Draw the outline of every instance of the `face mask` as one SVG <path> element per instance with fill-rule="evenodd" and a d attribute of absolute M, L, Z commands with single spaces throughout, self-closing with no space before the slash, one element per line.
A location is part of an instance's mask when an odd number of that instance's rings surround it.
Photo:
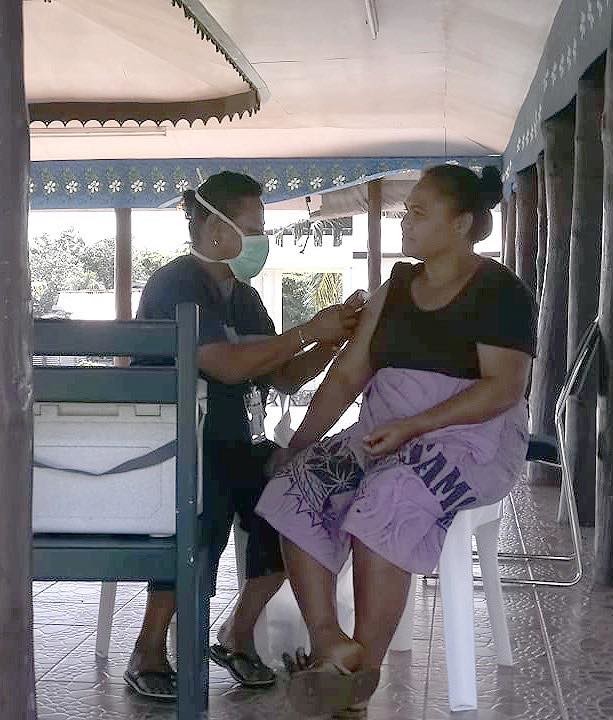
<path fill-rule="evenodd" d="M 269 240 L 267 235 L 245 235 L 235 223 L 209 203 L 196 191 L 195 195 L 197 202 L 228 225 L 240 236 L 242 245 L 241 250 L 235 258 L 215 260 L 207 257 L 192 247 L 190 253 L 205 262 L 220 262 L 228 265 L 237 279 L 245 282 L 258 275 L 264 266 L 269 252 Z"/>

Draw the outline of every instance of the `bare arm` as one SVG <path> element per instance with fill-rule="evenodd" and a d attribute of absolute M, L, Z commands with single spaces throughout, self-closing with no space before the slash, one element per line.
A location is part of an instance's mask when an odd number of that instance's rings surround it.
<path fill-rule="evenodd" d="M 320 343 L 310 350 L 297 355 L 287 362 L 283 367 L 272 374 L 270 378 L 273 386 L 278 390 L 287 394 L 292 394 L 296 392 L 306 383 L 318 376 L 334 358 L 338 350 L 337 346 L 322 344 Z"/>
<path fill-rule="evenodd" d="M 387 424 L 375 430 L 364 439 L 365 449 L 373 455 L 382 455 L 390 453 L 409 440 L 451 425 L 478 424 L 494 418 L 517 404 L 525 394 L 532 360 L 529 355 L 515 350 L 483 345 L 477 345 L 482 377 L 473 386 L 442 403 L 416 416 Z"/>
<path fill-rule="evenodd" d="M 372 369 L 370 365 L 370 342 L 378 321 L 387 293 L 387 283 L 382 286 L 361 311 L 359 323 L 354 337 L 332 365 L 320 387 L 315 394 L 303 420 L 293 437 L 289 447 L 293 450 L 301 450 L 321 438 L 338 420 L 342 414 L 362 390 L 372 375 Z"/>
<path fill-rule="evenodd" d="M 270 380 L 273 386 L 283 393 L 290 394 L 297 392 L 304 384 L 318 376 L 325 369 L 338 353 L 339 348 L 336 343 L 320 343 L 307 352 L 298 354 L 270 376 Z M 343 304 L 357 312 L 362 308 L 365 302 L 363 290 L 358 290 L 348 297 Z"/>
<path fill-rule="evenodd" d="M 198 360 L 200 369 L 208 375 L 226 384 L 236 384 L 258 377 L 268 375 L 281 368 L 303 348 L 301 334 L 307 344 L 314 342 L 333 343 L 352 333 L 357 322 L 357 317 L 353 308 L 343 305 L 336 305 L 322 311 L 306 324 L 265 340 L 239 345 L 224 342 L 205 345 L 198 347 Z"/>
<path fill-rule="evenodd" d="M 284 364 L 298 352 L 303 347 L 297 327 L 285 333 L 263 340 L 242 345 L 238 345 L 231 343 L 213 343 L 198 347 L 198 362 L 200 369 L 208 375 L 223 383 L 230 385 L 244 382 L 252 378 L 269 374 Z"/>
<path fill-rule="evenodd" d="M 421 415 L 420 423 L 426 432 L 453 425 L 482 423 L 499 415 L 516 405 L 525 395 L 532 360 L 530 356 L 520 351 L 484 345 L 477 346 L 482 378 L 472 387 L 441 404 L 434 407 Z"/>

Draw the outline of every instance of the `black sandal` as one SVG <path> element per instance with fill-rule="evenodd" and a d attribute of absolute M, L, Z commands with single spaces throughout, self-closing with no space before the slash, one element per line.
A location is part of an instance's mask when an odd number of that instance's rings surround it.
<path fill-rule="evenodd" d="M 244 653 L 233 651 L 219 644 L 210 646 L 210 659 L 219 666 L 227 670 L 236 681 L 246 688 L 253 689 L 269 688 L 276 683 L 275 673 L 263 663 L 259 657 L 252 657 Z"/>
<path fill-rule="evenodd" d="M 172 671 L 165 672 L 155 671 L 146 672 L 133 671 L 129 669 L 124 672 L 123 678 L 125 682 L 133 691 L 142 696 L 151 699 L 170 701 L 175 701 L 177 696 L 177 689 L 176 672 Z"/>

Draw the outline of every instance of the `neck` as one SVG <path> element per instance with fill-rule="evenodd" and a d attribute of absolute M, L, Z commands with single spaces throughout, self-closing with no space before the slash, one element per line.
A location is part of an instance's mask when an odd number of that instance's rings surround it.
<path fill-rule="evenodd" d="M 449 253 L 424 260 L 424 272 L 429 284 L 435 287 L 445 285 L 466 274 L 473 271 L 481 261 L 480 257 L 473 252 L 470 248 L 457 253 Z"/>
<path fill-rule="evenodd" d="M 193 256 L 196 260 L 207 273 L 219 284 L 234 277 L 230 267 L 225 263 L 212 261 L 210 262 L 205 261 L 194 255 Z M 195 250 L 202 253 L 206 258 L 206 253 L 203 253 L 199 248 L 195 248 Z"/>
<path fill-rule="evenodd" d="M 215 280 L 219 284 L 234 277 L 230 268 L 227 264 L 221 263 L 202 263 L 207 271 Z"/>

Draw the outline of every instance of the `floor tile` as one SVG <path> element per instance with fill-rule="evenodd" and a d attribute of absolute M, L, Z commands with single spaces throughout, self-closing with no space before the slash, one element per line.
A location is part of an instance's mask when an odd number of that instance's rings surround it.
<path fill-rule="evenodd" d="M 514 659 L 513 668 L 498 667 L 483 590 L 479 582 L 475 586 L 475 644 L 479 710 L 451 714 L 449 707 L 443 624 L 443 612 L 437 580 L 418 581 L 412 652 L 388 653 L 382 672 L 380 685 L 371 703 L 369 720 L 590 720 L 613 719 L 613 589 L 594 586 L 590 578 L 591 549 L 594 531 L 584 530 L 586 577 L 577 587 L 561 589 L 503 586 L 505 607 Z M 94 654 L 99 585 L 79 583 L 34 583 L 36 668 L 40 720 L 175 720 L 175 705 L 147 702 L 124 687 L 122 676 L 142 621 L 146 597 L 143 583 L 120 583 L 108 660 L 97 660 Z M 296 720 L 285 695 L 286 676 L 280 675 L 277 689 L 259 694 L 241 689 L 224 670 L 210 665 L 211 706 L 209 720 Z M 555 524 L 558 493 L 555 488 L 531 488 L 522 482 L 513 494 L 524 541 L 531 552 L 563 554 L 570 552 L 569 528 Z M 236 565 L 231 544 L 221 560 L 218 594 L 211 601 L 211 638 L 230 614 L 237 592 Z M 500 550 L 520 553 L 520 535 L 508 500 L 501 530 Z M 534 575 L 551 578 L 570 575 L 572 567 L 549 562 L 531 564 Z M 528 578 L 527 563 L 504 560 L 500 573 Z"/>

